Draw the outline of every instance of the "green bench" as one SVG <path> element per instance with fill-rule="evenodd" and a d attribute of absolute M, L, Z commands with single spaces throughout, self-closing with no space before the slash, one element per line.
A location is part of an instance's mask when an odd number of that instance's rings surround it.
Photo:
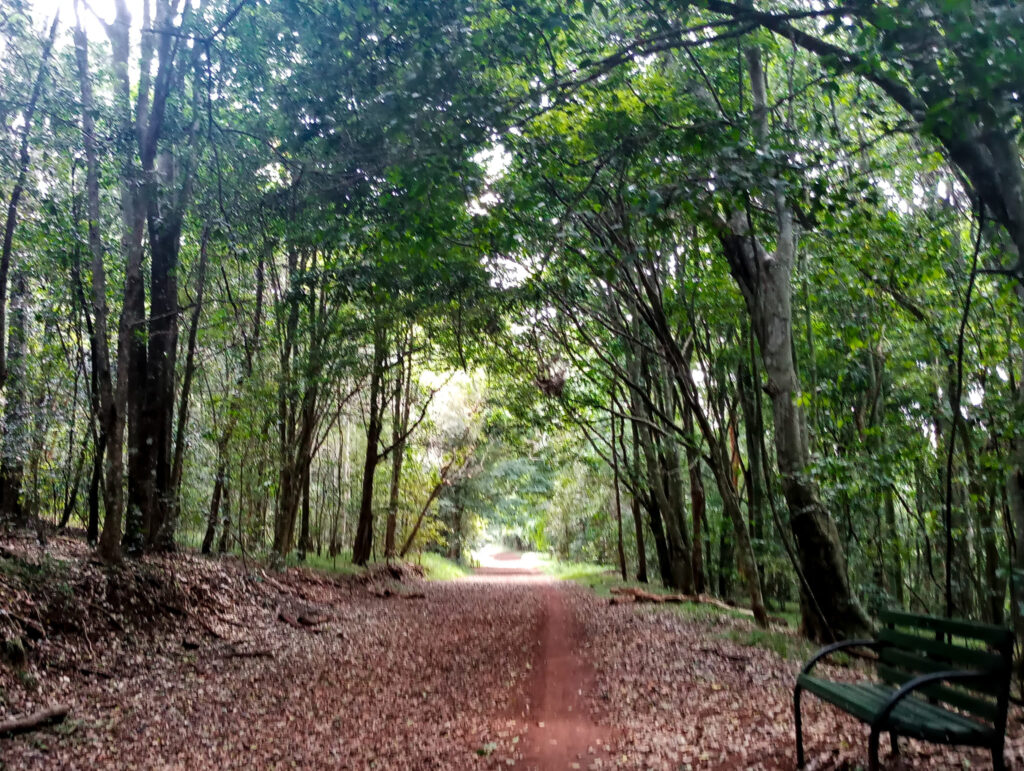
<path fill-rule="evenodd" d="M 804 665 L 795 683 L 794 698 L 798 768 L 804 765 L 801 713 L 801 692 L 807 691 L 870 725 L 869 760 L 871 771 L 877 771 L 879 734 L 888 731 L 894 753 L 899 753 L 898 736 L 905 736 L 937 743 L 986 747 L 991 749 L 994 769 L 1004 770 L 1003 751 L 1012 661 L 1013 638 L 1011 630 L 991 625 L 887 610 L 879 615 L 880 629 L 876 639 L 847 640 L 822 648 Z M 880 682 L 837 682 L 813 676 L 811 672 L 817 662 L 834 652 L 851 648 L 867 648 L 877 651 L 876 670 Z"/>

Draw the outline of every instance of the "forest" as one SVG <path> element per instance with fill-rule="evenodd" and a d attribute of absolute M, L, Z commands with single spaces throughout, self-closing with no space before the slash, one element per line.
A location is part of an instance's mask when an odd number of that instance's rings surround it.
<path fill-rule="evenodd" d="M 694 0 L 0 0 L 0 673 L 0 717 L 56 700 L 106 703 L 97 693 L 137 646 L 155 679 L 164 644 L 220 644 L 239 628 L 211 626 L 215 608 L 243 597 L 344 690 L 327 649 L 306 650 L 329 611 L 287 609 L 285 597 L 331 596 L 332 642 L 430 661 L 429 606 L 463 608 L 444 628 L 473 630 L 495 659 L 473 676 L 527 678 L 526 646 L 611 634 L 635 656 L 719 656 L 725 666 L 762 653 L 693 654 L 715 623 L 796 649 L 872 635 L 886 609 L 972 620 L 1015 630 L 1014 693 L 1024 666 L 1024 6 L 1002 0 Z M 660 605 L 667 594 L 692 607 L 660 616 L 683 631 L 636 627 L 592 591 L 422 582 L 422 568 L 501 576 L 485 555 L 537 554 L 548 569 Z M 689 745 L 731 748 L 677 757 L 653 739 L 622 739 L 602 767 L 792 768 L 792 725 L 764 738 L 764 766 L 734 755 L 738 742 L 707 729 Z M 367 757 L 291 756 L 298 765 L 459 768 L 515 760 L 515 742 L 491 727 L 467 739 L 470 759 L 433 746 L 430 765 L 354 737 Z M 10 762 L 37 766 L 118 764 L 63 735 L 58 756 L 20 742 Z M 141 765 L 243 765 L 245 755 L 202 755 L 184 739 L 179 755 L 139 755 Z M 766 658 L 748 666 L 773 671 L 783 722 L 797 666 Z M 298 666 L 270 642 L 243 650 L 242 667 Z M 152 730 L 170 747 L 175 730 L 126 722 L 106 738 L 124 749 Z M 855 768 L 860 756 L 829 755 L 832 724 L 818 723 L 818 767 Z M 394 617 L 344 615 L 354 585 Z M 76 662 L 74 678 L 47 694 L 55 657 Z M 527 749 L 525 759 L 541 768 L 569 768 L 568 760 Z M 527 642 L 484 622 L 497 605 Z M 920 748 L 892 768 L 946 763 Z M 564 676 L 610 678 L 594 660 Z M 588 750 L 613 742 L 596 717 Z M 400 661 L 377 684 L 401 692 Z M 282 757 L 251 755 L 249 768 L 281 765 Z M 610 672 L 627 649 L 600 652 Z M 604 701 L 632 700 L 605 683 Z"/>

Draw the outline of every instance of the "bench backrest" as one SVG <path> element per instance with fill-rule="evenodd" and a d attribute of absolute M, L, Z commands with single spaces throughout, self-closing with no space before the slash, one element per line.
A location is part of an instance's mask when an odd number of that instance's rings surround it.
<path fill-rule="evenodd" d="M 1000 729 L 1005 723 L 1011 671 L 1013 636 L 1009 629 L 987 624 L 895 611 L 884 611 L 879 615 L 880 627 L 878 638 L 888 644 L 879 651 L 878 674 L 885 682 L 898 686 L 921 674 L 951 670 L 978 670 L 988 673 L 987 677 L 965 683 L 932 685 L 921 690 L 929 698 L 993 723 Z"/>

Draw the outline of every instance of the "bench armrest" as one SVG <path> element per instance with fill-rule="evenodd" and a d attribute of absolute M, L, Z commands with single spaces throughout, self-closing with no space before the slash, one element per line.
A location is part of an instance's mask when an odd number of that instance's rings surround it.
<path fill-rule="evenodd" d="M 893 710 L 897 707 L 899 703 L 914 691 L 931 684 L 940 682 L 972 680 L 991 676 L 990 672 L 971 670 L 951 670 L 920 675 L 908 681 L 894 693 L 873 720 L 871 724 L 872 729 L 883 730 Z"/>
<path fill-rule="evenodd" d="M 871 649 L 878 649 L 888 644 L 881 641 L 872 639 L 854 639 L 841 641 L 824 647 L 818 651 L 806 662 L 801 671 L 801 674 L 808 674 L 815 665 L 822 659 L 833 653 L 847 648 L 860 647 Z"/>

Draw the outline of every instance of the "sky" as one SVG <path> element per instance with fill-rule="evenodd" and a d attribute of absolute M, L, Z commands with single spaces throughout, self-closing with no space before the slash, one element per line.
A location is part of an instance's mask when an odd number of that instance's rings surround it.
<path fill-rule="evenodd" d="M 61 27 L 66 31 L 75 24 L 75 0 L 31 0 L 33 11 L 33 21 L 38 26 L 49 25 L 55 13 L 60 11 Z M 81 7 L 82 21 L 90 38 L 94 39 L 105 34 L 102 26 L 97 19 L 97 16 L 105 21 L 111 21 L 115 14 L 115 0 L 83 0 Z M 142 0 L 125 0 L 135 22 L 142 16 Z"/>

